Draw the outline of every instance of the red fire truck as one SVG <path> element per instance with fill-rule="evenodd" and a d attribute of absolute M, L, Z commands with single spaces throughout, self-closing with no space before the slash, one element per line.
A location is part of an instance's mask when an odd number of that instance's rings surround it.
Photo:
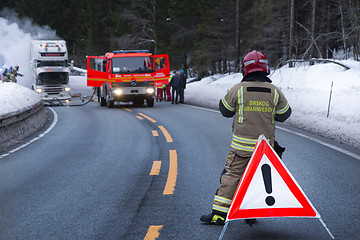
<path fill-rule="evenodd" d="M 146 50 L 122 50 L 105 53 L 105 56 L 87 56 L 87 86 L 95 87 L 97 93 L 100 106 L 107 106 L 112 109 L 114 102 L 133 102 L 134 105 L 143 105 L 145 99 L 147 106 L 152 107 L 154 104 L 155 92 L 155 88 L 167 84 L 170 77 L 170 71 L 168 55 L 164 54 L 160 55 L 153 55 Z"/>

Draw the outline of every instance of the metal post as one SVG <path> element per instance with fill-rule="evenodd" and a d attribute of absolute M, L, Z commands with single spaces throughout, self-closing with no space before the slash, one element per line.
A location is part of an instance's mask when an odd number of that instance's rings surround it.
<path fill-rule="evenodd" d="M 229 222 L 225 222 L 225 224 L 220 235 L 218 240 L 222 240 L 226 230 Z"/>
<path fill-rule="evenodd" d="M 328 107 L 327 115 L 327 119 L 329 116 L 330 107 L 332 94 L 333 86 L 333 82 L 332 80 L 330 93 Z"/>

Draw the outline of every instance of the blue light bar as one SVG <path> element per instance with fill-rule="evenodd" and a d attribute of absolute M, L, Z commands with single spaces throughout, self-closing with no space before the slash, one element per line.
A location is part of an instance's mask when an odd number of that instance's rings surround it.
<path fill-rule="evenodd" d="M 149 53 L 149 51 L 147 50 L 120 50 L 116 51 L 113 51 L 114 54 L 118 54 L 131 53 Z"/>

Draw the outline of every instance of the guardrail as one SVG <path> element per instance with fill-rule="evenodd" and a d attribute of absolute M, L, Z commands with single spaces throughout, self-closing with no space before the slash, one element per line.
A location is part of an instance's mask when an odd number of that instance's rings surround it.
<path fill-rule="evenodd" d="M 9 115 L 0 117 L 0 128 L 7 126 L 11 124 L 16 123 L 25 119 L 31 116 L 36 113 L 43 108 L 44 105 L 43 102 L 39 102 L 33 106 L 21 112 L 10 113 Z"/>

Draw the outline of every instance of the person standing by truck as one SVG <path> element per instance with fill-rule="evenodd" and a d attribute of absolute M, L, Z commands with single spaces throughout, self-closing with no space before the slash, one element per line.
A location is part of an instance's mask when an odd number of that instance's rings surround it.
<path fill-rule="evenodd" d="M 179 91 L 180 98 L 179 103 L 184 103 L 184 91 L 186 87 L 186 78 L 185 74 L 183 70 L 180 70 L 180 75 L 182 79 L 181 85 L 180 88 L 180 93 Z"/>
<path fill-rule="evenodd" d="M 161 86 L 156 88 L 156 102 L 160 101 L 161 102 L 163 98 L 163 94 L 165 86 L 165 84 L 164 84 Z"/>
<path fill-rule="evenodd" d="M 179 91 L 181 86 L 182 79 L 179 71 L 176 71 L 176 73 L 172 78 L 170 84 L 170 85 L 172 88 L 172 100 L 171 104 L 178 104 Z"/>
<path fill-rule="evenodd" d="M 172 78 L 176 73 L 176 71 L 174 71 L 172 75 L 170 75 L 169 81 L 168 85 L 167 83 L 164 91 L 166 92 L 166 101 L 170 101 L 172 100 L 171 89 L 171 85 L 170 85 Z"/>

